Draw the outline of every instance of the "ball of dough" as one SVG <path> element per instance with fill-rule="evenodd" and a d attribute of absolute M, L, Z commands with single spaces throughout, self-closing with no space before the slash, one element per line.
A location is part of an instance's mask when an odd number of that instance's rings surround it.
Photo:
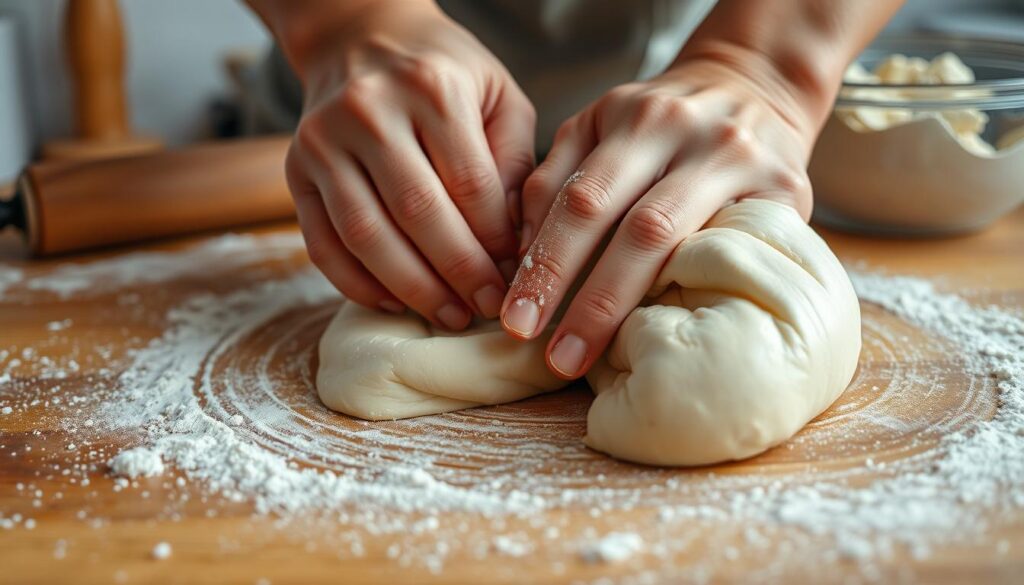
<path fill-rule="evenodd" d="M 544 350 L 553 328 L 529 343 L 518 342 L 506 334 L 496 322 L 482 323 L 456 334 L 435 328 L 428 322 L 412 313 L 397 315 L 376 312 L 346 301 L 321 337 L 317 386 L 320 398 L 330 409 L 368 420 L 399 419 L 513 401 L 563 387 L 566 383 L 552 374 L 545 365 Z"/>
<path fill-rule="evenodd" d="M 607 352 L 587 377 L 597 396 L 588 414 L 587 445 L 619 458 L 656 465 L 698 465 L 750 457 L 786 440 L 840 396 L 855 372 L 861 344 L 859 304 L 847 274 L 827 246 L 791 208 L 771 201 L 747 200 L 721 210 L 704 228 L 681 243 L 656 280 L 651 303 L 630 313 Z"/>
<path fill-rule="evenodd" d="M 825 244 L 790 207 L 769 201 L 746 200 L 723 209 L 703 229 L 680 244 L 660 274 L 646 304 L 630 314 L 607 352 L 587 377 L 597 396 L 588 414 L 587 445 L 619 458 L 657 465 L 697 465 L 750 457 L 787 439 L 835 400 L 853 376 L 860 348 L 859 302 L 841 265 Z M 479 324 L 459 335 L 436 330 L 416 315 L 386 315 L 345 302 L 321 339 L 317 386 L 322 401 L 332 409 L 369 420 L 403 418 L 516 400 L 567 385 L 548 371 L 543 356 L 552 328 L 526 344 L 512 339 L 494 322 Z"/>

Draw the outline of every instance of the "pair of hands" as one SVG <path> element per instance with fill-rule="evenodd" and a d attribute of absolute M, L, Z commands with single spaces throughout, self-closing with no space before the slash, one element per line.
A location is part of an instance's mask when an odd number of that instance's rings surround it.
<path fill-rule="evenodd" d="M 685 57 L 656 79 L 619 86 L 563 124 L 546 159 L 534 169 L 534 109 L 502 64 L 478 41 L 431 4 L 403 4 L 400 10 L 389 10 L 385 1 L 362 11 L 317 48 L 302 69 L 307 102 L 287 160 L 287 174 L 311 259 L 335 286 L 356 303 L 397 313 L 410 308 L 437 324 L 456 331 L 469 325 L 473 313 L 489 318 L 500 316 L 505 330 L 521 339 L 531 339 L 543 331 L 568 291 L 610 232 L 612 237 L 561 320 L 548 347 L 548 365 L 566 379 L 581 376 L 604 350 L 625 317 L 640 301 L 674 248 L 730 200 L 756 196 L 783 201 L 808 217 L 812 199 L 805 169 L 815 130 L 782 80 L 763 64 L 724 52 Z"/>

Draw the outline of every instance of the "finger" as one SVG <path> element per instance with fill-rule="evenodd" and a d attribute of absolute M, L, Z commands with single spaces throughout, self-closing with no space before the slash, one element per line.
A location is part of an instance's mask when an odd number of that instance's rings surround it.
<path fill-rule="evenodd" d="M 484 131 L 497 168 L 506 197 L 509 213 L 516 227 L 521 227 L 522 217 L 520 202 L 523 183 L 535 167 L 536 112 L 526 96 L 514 85 L 505 85 L 502 95 L 498 96 L 494 109 L 485 120 Z"/>
<path fill-rule="evenodd" d="M 605 235 L 622 215 L 650 186 L 670 156 L 668 149 L 646 148 L 633 139 L 623 136 L 606 139 L 591 153 L 561 190 L 520 268 L 507 296 L 502 315 L 503 324 L 508 332 L 520 338 L 531 338 L 545 326 Z"/>
<path fill-rule="evenodd" d="M 483 128 L 483 123 L 475 109 L 466 107 L 461 116 L 442 116 L 433 108 L 417 120 L 424 149 L 448 196 L 461 214 L 475 238 L 497 265 L 505 263 L 509 272 L 514 271 L 517 247 L 513 224 L 507 210 L 507 197 Z"/>
<path fill-rule="evenodd" d="M 397 135 L 388 147 L 369 153 L 363 160 L 381 198 L 397 225 L 427 260 L 444 282 L 457 292 L 464 302 L 486 318 L 497 317 L 506 288 L 505 282 L 493 261 L 476 238 L 458 209 L 449 197 L 411 131 L 406 136 Z"/>
<path fill-rule="evenodd" d="M 589 114 L 585 112 L 564 123 L 558 130 L 551 150 L 544 160 L 525 181 L 521 197 L 523 218 L 518 256 L 522 257 L 533 242 L 556 196 L 566 181 L 580 166 L 585 157 L 593 150 L 597 143 L 592 122 Z"/>
<path fill-rule="evenodd" d="M 521 228 L 522 224 L 521 190 L 517 189 L 507 193 L 506 205 L 509 215 L 512 219 L 514 224 L 517 228 Z M 516 265 L 514 262 L 510 273 L 506 273 L 504 269 L 502 269 L 503 276 L 505 276 L 507 280 L 511 280 L 514 275 Z M 518 242 L 517 247 L 518 250 Z"/>
<path fill-rule="evenodd" d="M 323 204 L 318 197 L 298 196 L 296 200 L 297 215 L 310 259 L 333 285 L 348 299 L 369 308 L 377 308 L 394 313 L 403 313 L 406 306 L 387 290 L 344 246 L 330 222 Z"/>
<path fill-rule="evenodd" d="M 328 165 L 316 165 L 315 174 L 328 215 L 342 242 L 383 285 L 401 301 L 431 321 L 449 329 L 457 330 L 465 328 L 471 320 L 471 314 L 459 299 L 438 277 L 389 217 L 362 171 L 354 161 L 346 156 L 337 156 Z"/>
<path fill-rule="evenodd" d="M 380 283 L 344 246 L 331 223 L 316 187 L 301 173 L 291 171 L 288 178 L 289 186 L 295 202 L 298 221 L 306 244 L 307 252 L 312 262 L 337 289 L 349 299 L 368 308 L 378 308 L 395 313 L 402 313 L 406 307 Z"/>
<path fill-rule="evenodd" d="M 548 346 L 547 359 L 550 369 L 562 378 L 572 379 L 583 375 L 603 352 L 625 318 L 638 305 L 677 245 L 688 235 L 698 230 L 722 205 L 732 192 L 728 182 L 703 179 L 678 169 L 660 181 L 626 214 L 595 267 L 569 305 Z"/>

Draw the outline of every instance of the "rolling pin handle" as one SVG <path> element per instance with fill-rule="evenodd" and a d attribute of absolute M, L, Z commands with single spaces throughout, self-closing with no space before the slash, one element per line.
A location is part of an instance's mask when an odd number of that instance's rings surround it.
<path fill-rule="evenodd" d="M 26 232 L 26 217 L 24 201 L 24 195 L 20 189 L 15 188 L 13 196 L 7 199 L 0 199 L 0 233 L 7 227 L 11 226 Z"/>

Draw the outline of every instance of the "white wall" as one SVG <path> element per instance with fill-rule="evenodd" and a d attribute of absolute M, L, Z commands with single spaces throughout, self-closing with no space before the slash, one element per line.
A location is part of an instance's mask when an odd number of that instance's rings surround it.
<path fill-rule="evenodd" d="M 202 137 L 206 108 L 211 97 L 227 87 L 219 59 L 225 50 L 241 48 L 262 48 L 268 38 L 259 22 L 240 0 L 122 0 L 120 4 L 128 49 L 128 81 L 133 124 L 140 132 L 158 135 L 171 144 L 178 144 Z M 0 0 L 0 12 L 16 16 L 21 28 L 23 64 L 27 78 L 36 142 L 70 133 L 71 124 L 69 84 L 65 74 L 61 44 L 65 0 Z"/>

